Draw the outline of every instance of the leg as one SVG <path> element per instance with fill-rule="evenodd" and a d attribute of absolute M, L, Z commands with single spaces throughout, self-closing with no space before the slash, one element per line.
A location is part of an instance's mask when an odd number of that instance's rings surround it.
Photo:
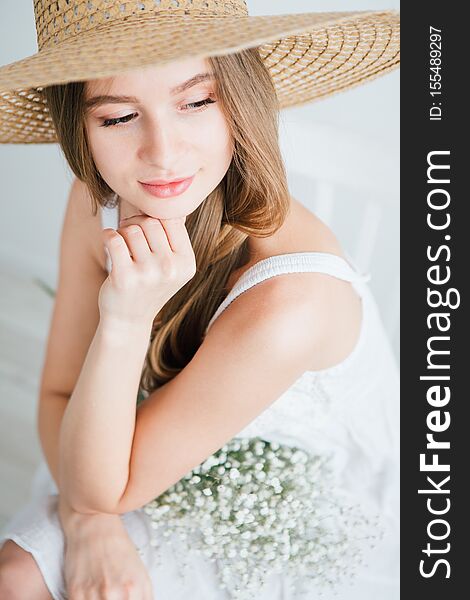
<path fill-rule="evenodd" d="M 36 562 L 31 553 L 24 550 L 9 538 L 4 543 L 0 550 L 0 598 L 7 598 L 13 600 L 53 600 L 47 588 L 44 580 Z"/>

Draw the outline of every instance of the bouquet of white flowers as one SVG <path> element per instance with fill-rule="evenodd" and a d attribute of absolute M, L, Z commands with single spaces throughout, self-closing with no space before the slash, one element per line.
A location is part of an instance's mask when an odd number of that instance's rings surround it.
<path fill-rule="evenodd" d="M 259 597 L 261 588 L 271 573 L 288 574 L 292 590 L 301 594 L 307 581 L 313 582 L 318 589 L 326 585 L 333 587 L 354 575 L 358 566 L 363 560 L 364 541 L 372 547 L 383 532 L 378 530 L 379 520 L 364 516 L 359 505 L 349 505 L 334 488 L 327 457 L 310 455 L 301 449 L 255 438 L 233 438 L 230 442 L 144 508 L 151 518 L 155 533 L 151 543 L 157 548 L 162 535 L 172 544 L 171 536 L 190 542 L 187 547 L 179 548 L 175 555 L 181 561 L 180 570 L 184 577 L 187 572 L 183 554 L 196 551 L 217 564 L 220 587 L 226 589 L 233 599 L 242 600 Z"/>

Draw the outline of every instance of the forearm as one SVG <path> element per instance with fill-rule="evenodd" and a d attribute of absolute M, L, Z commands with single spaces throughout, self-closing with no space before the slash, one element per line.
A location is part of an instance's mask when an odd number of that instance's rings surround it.
<path fill-rule="evenodd" d="M 129 466 L 136 419 L 136 401 L 142 368 L 148 346 L 151 324 L 128 327 L 100 321 L 72 395 L 67 404 L 61 424 L 59 440 L 59 475 L 62 495 L 71 508 L 83 513 L 100 511 L 107 512 L 102 508 L 115 506 L 125 490 L 129 477 Z"/>
<path fill-rule="evenodd" d="M 83 517 L 101 516 L 100 523 L 105 522 L 113 525 L 120 516 L 96 512 L 93 516 L 90 512 L 85 515 L 73 510 L 60 493 L 59 474 L 59 437 L 62 419 L 69 400 L 68 396 L 61 396 L 56 394 L 41 399 L 39 404 L 38 419 L 38 432 L 43 452 L 51 474 L 56 484 L 59 491 L 58 504 L 58 511 L 63 532 L 68 537 L 75 535 L 79 529 L 83 528 Z"/>
<path fill-rule="evenodd" d="M 37 428 L 42 451 L 53 479 L 58 489 L 60 489 L 59 480 L 59 436 L 63 415 L 66 409 L 68 401 L 68 397 L 52 394 L 46 397 L 42 397 L 39 402 L 39 406 L 37 416 Z"/>
<path fill-rule="evenodd" d="M 84 522 L 84 517 L 100 516 L 100 525 L 104 522 L 110 525 L 114 525 L 120 516 L 100 513 L 93 515 L 89 513 L 85 515 L 73 510 L 60 493 L 59 474 L 59 438 L 61 423 L 69 398 L 64 396 L 56 395 L 52 395 L 46 398 L 41 398 L 39 405 L 38 418 L 38 432 L 43 452 L 51 474 L 56 484 L 59 491 L 58 502 L 58 512 L 63 532 L 66 538 L 76 535 L 79 530 L 82 530 Z M 89 524 L 88 519 L 85 523 Z"/>

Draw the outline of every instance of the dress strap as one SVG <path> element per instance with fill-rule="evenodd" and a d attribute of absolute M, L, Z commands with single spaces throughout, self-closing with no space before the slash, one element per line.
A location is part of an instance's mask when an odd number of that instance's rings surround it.
<path fill-rule="evenodd" d="M 102 228 L 111 228 L 118 229 L 118 221 L 119 217 L 118 208 L 118 203 L 114 207 L 110 207 L 102 206 L 101 209 L 101 216 Z"/>
<path fill-rule="evenodd" d="M 108 207 L 104 206 L 100 207 L 102 228 L 109 228 L 118 229 L 119 223 L 119 207 L 117 203 L 114 207 Z M 111 270 L 112 262 L 106 247 L 105 248 L 107 262 L 106 263 L 107 271 L 110 272 Z"/>
<path fill-rule="evenodd" d="M 316 252 L 298 252 L 271 256 L 256 263 L 242 274 L 210 320 L 206 329 L 206 333 L 212 324 L 225 308 L 241 294 L 257 284 L 269 278 L 286 273 L 309 272 L 316 272 L 328 274 L 353 283 L 366 283 L 372 278 L 369 272 L 362 274 L 348 254 L 346 254 L 347 260 L 339 256 L 330 253 Z"/>

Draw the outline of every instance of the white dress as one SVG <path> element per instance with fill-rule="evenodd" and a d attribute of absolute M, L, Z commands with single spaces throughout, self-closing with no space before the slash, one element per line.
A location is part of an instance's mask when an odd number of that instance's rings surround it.
<path fill-rule="evenodd" d="M 370 274 L 360 275 L 349 257 L 347 261 L 329 253 L 303 252 L 273 256 L 259 262 L 244 273 L 213 316 L 208 327 L 237 296 L 267 278 L 290 272 L 322 272 L 350 282 L 362 299 L 363 317 L 360 335 L 355 348 L 345 360 L 331 368 L 317 371 L 307 371 L 281 396 L 243 430 L 236 437 L 257 437 L 302 448 L 317 454 L 327 453 L 332 456 L 335 476 L 340 486 L 365 507 L 379 515 L 384 535 L 375 548 L 366 553 L 365 560 L 352 584 L 343 584 L 334 592 L 318 590 L 313 584 L 302 598 L 330 600 L 399 600 L 399 373 L 374 298 L 367 284 Z M 57 512 L 57 488 L 43 458 L 36 471 L 32 482 L 30 500 L 7 522 L 0 534 L 0 546 L 7 539 L 11 539 L 34 556 L 54 600 L 67 599 L 63 570 L 64 539 Z M 181 579 L 172 547 L 161 539 L 162 553 L 157 562 L 154 547 L 150 542 L 152 530 L 149 517 L 142 508 L 120 515 L 125 527 L 140 553 L 152 580 L 155 600 L 228 600 L 232 596 L 220 588 L 216 573 L 216 564 L 199 555 L 188 554 L 187 563 L 193 570 L 185 583 Z M 271 575 L 259 600 L 284 600 L 296 598 L 284 575 Z M 117 228 L 117 209 L 102 209 L 103 226 Z"/>

